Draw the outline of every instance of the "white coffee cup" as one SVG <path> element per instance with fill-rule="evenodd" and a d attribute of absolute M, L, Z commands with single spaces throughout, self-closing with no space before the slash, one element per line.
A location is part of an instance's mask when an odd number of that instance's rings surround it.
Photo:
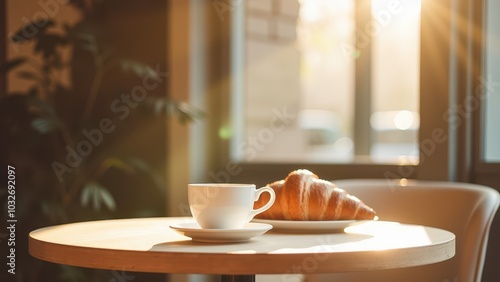
<path fill-rule="evenodd" d="M 276 198 L 274 190 L 269 187 L 264 187 L 257 189 L 255 185 L 251 184 L 209 183 L 203 184 L 188 184 L 188 199 L 191 212 L 194 218 L 201 228 L 206 229 L 239 229 L 243 228 L 245 224 L 252 220 L 254 216 L 270 208 L 273 204 Z M 253 208 L 254 202 L 258 200 L 260 196 L 264 192 L 270 193 L 270 200 L 263 206 L 255 211 Z"/>

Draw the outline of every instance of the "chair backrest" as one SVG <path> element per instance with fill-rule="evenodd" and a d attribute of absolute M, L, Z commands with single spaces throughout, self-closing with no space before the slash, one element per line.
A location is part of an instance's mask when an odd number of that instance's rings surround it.
<path fill-rule="evenodd" d="M 456 256 L 447 261 L 430 265 L 401 269 L 308 276 L 305 281 L 405 281 L 448 282 L 462 281 L 467 282 L 480 282 L 484 262 L 489 231 L 493 218 L 499 206 L 500 196 L 497 191 L 489 187 L 473 184 L 449 182 L 370 179 L 372 180 L 344 180 L 334 181 L 338 186 L 357 197 L 376 210 L 380 220 L 431 226 L 448 230 L 456 234 Z"/>

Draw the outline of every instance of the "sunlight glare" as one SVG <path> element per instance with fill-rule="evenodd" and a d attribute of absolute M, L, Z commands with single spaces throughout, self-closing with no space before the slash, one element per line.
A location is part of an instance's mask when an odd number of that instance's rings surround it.
<path fill-rule="evenodd" d="M 396 248 L 399 246 L 409 246 L 407 245 L 417 246 L 426 245 L 432 243 L 424 227 L 420 226 L 404 226 L 397 222 L 369 222 L 363 224 L 351 226 L 345 229 L 345 232 L 349 234 L 358 234 L 371 235 L 373 237 L 363 242 L 368 244 L 362 248 L 369 247 L 374 250 L 384 250 Z M 405 232 L 405 236 L 401 236 L 401 228 L 404 228 Z M 359 241 L 357 245 L 363 245 Z"/>
<path fill-rule="evenodd" d="M 394 118 L 394 125 L 397 129 L 401 130 L 405 130 L 409 129 L 412 125 L 414 121 L 413 115 L 410 111 L 406 110 L 402 110 L 397 113 Z"/>

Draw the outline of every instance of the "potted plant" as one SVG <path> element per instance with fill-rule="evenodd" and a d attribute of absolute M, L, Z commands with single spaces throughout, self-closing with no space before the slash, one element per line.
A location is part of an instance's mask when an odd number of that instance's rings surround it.
<path fill-rule="evenodd" d="M 109 10 L 112 5 L 123 5 L 122 1 L 67 1 L 81 13 L 81 20 L 71 26 L 58 23 L 52 19 L 29 22 L 9 38 L 15 44 L 33 44 L 32 55 L 15 57 L 0 68 L 3 74 L 12 73 L 30 83 L 30 87 L 24 92 L 10 93 L 0 100 L 0 160 L 6 163 L 1 167 L 14 166 L 18 177 L 16 192 L 16 218 L 18 222 L 17 237 L 27 237 L 29 231 L 39 227 L 75 221 L 136 216 L 160 216 L 165 209 L 164 177 L 161 172 L 163 166 L 155 167 L 155 162 L 143 156 L 140 146 L 124 146 L 124 139 L 136 138 L 138 132 L 146 125 L 157 124 L 161 129 L 166 116 L 174 116 L 186 123 L 200 117 L 202 113 L 185 102 L 172 100 L 165 90 L 169 75 L 162 62 L 153 66 L 135 57 L 128 57 L 107 38 L 106 28 L 101 25 L 104 18 L 103 10 Z M 28 256 L 26 243 L 18 240 L 18 262 L 20 274 L 15 275 L 19 281 L 39 281 L 39 276 L 51 281 L 68 280 L 101 281 L 103 275 L 112 276 L 97 270 L 91 274 L 75 268 L 58 266 L 39 262 Z M 7 187 L 2 187 L 0 195 L 7 210 Z M 161 132 L 150 137 L 164 140 L 166 132 Z M 30 26 L 38 28 L 34 34 L 23 32 Z M 162 162 L 166 156 L 160 153 L 157 162 Z"/>

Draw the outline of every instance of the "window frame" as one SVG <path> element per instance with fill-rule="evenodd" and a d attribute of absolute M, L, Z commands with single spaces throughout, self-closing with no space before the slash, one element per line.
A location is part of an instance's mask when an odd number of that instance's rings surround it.
<path fill-rule="evenodd" d="M 198 152 L 208 155 L 202 162 L 193 161 L 198 168 L 197 179 L 216 180 L 212 176 L 218 173 L 229 175 L 228 181 L 251 181 L 263 184 L 298 168 L 307 168 L 327 179 L 356 178 L 405 178 L 437 180 L 473 181 L 486 176 L 490 177 L 500 166 L 496 164 L 484 164 L 477 160 L 480 141 L 477 132 L 481 110 L 473 112 L 464 125 L 455 129 L 445 117 L 448 113 L 450 118 L 460 117 L 458 113 L 449 111 L 451 105 L 466 98 L 477 84 L 472 78 L 477 76 L 478 69 L 472 70 L 472 63 L 482 56 L 481 46 L 476 46 L 480 30 L 473 29 L 473 39 L 467 37 L 472 35 L 452 33 L 453 25 L 460 26 L 465 23 L 453 17 L 452 10 L 460 17 L 470 20 L 477 26 L 482 19 L 484 4 L 471 0 L 435 0 L 426 2 L 422 5 L 421 27 L 420 112 L 419 146 L 420 164 L 414 165 L 352 163 L 348 164 L 314 163 L 257 163 L 234 162 L 230 157 L 231 144 L 229 140 L 220 138 L 218 131 L 221 125 L 232 125 L 238 129 L 242 125 L 241 120 L 233 120 L 233 110 L 242 108 L 243 100 L 231 98 L 231 92 L 239 87 L 230 80 L 241 77 L 229 75 L 235 72 L 241 75 L 238 68 L 229 58 L 233 44 L 242 44 L 234 36 L 233 25 L 243 25 L 237 20 L 243 14 L 244 2 L 237 2 L 216 8 L 210 3 L 204 3 L 204 24 L 199 32 L 205 34 L 204 42 L 213 42 L 205 47 L 204 72 L 207 78 L 202 82 L 206 89 L 205 93 L 188 93 L 192 97 L 198 95 L 210 95 L 210 99 L 199 105 L 212 114 L 205 123 L 196 130 L 204 132 L 204 150 Z M 453 52 L 458 53 L 466 52 L 470 56 L 467 64 L 462 64 L 454 60 Z M 468 46 L 465 50 L 455 46 Z M 444 78 L 436 81 L 436 77 Z"/>
<path fill-rule="evenodd" d="M 357 178 L 383 178 L 387 179 L 402 178 L 417 178 L 418 165 L 408 164 L 401 165 L 397 164 L 382 164 L 368 163 L 357 160 L 348 164 L 332 163 L 279 163 L 253 162 L 243 162 L 233 163 L 241 173 L 234 173 L 230 180 L 242 182 L 259 180 L 263 185 L 279 176 L 284 176 L 289 172 L 298 168 L 307 168 L 326 179 Z M 371 43 L 363 42 L 363 50 L 366 55 L 357 59 L 355 63 L 355 76 L 369 79 L 355 79 L 355 108 L 360 113 L 355 115 L 354 128 L 355 155 L 369 155 L 371 135 L 370 122 L 371 103 L 365 103 L 371 100 L 370 74 L 371 70 Z M 355 21 L 357 26 L 365 26 L 372 20 L 370 0 L 357 0 L 355 7 Z M 244 44 L 241 30 L 232 29 L 230 33 L 232 37 L 231 42 L 240 46 Z M 244 15 L 244 5 L 233 6 L 233 15 Z M 238 120 L 233 127 L 234 131 L 241 130 L 242 122 Z M 239 100 L 235 102 L 240 109 L 243 101 Z M 224 171 L 223 164 L 219 164 L 218 171 Z M 233 24 L 238 21 L 237 17 L 232 17 Z M 233 66 L 233 70 L 238 70 L 238 66 Z M 241 27 L 241 22 L 234 25 Z M 228 164 L 233 162 L 227 159 Z M 239 139 L 232 143 L 238 143 Z"/>
<path fill-rule="evenodd" d="M 472 32 L 472 49 L 471 51 L 472 61 L 481 63 L 476 67 L 472 67 L 471 73 L 472 87 L 469 91 L 469 97 L 475 98 L 481 101 L 480 105 L 471 115 L 471 125 L 474 138 L 471 145 L 472 149 L 471 171 L 464 177 L 466 181 L 482 184 L 495 187 L 500 190 L 500 162 L 487 162 L 483 159 L 484 143 L 484 130 L 485 104 L 483 100 L 472 95 L 479 95 L 479 97 L 485 97 L 487 89 L 483 85 L 484 82 L 477 78 L 485 78 L 487 74 L 485 65 L 486 43 L 487 18 L 486 13 L 487 5 L 486 1 L 479 1 L 473 5 L 470 14 L 471 21 L 475 27 Z"/>

